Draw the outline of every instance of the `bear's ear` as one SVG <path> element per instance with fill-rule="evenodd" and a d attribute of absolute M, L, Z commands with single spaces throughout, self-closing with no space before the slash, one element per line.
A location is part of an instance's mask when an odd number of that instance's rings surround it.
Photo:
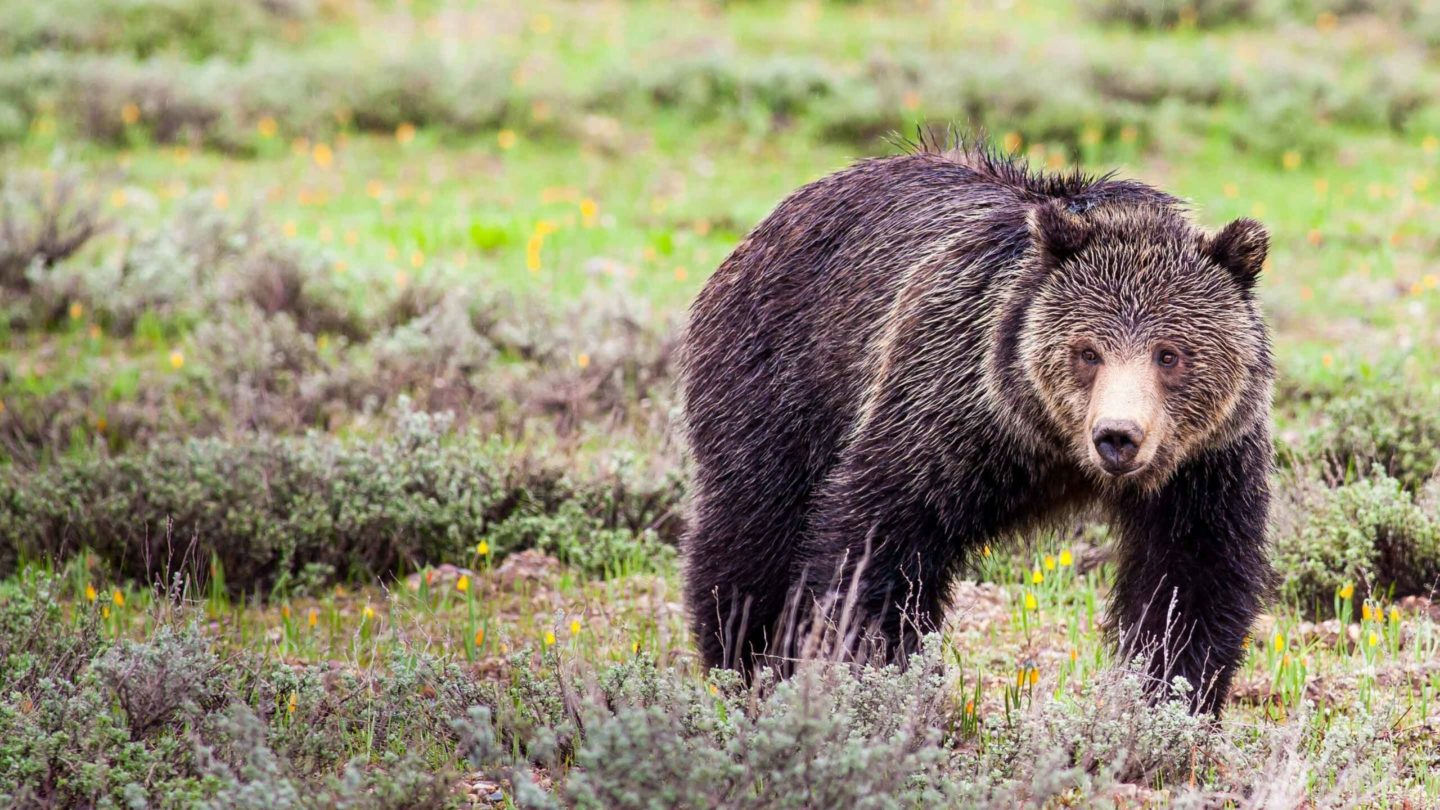
<path fill-rule="evenodd" d="M 1217 233 L 1210 241 L 1207 247 L 1208 254 L 1218 265 L 1228 271 L 1244 291 L 1251 291 L 1255 285 L 1268 252 L 1269 240 L 1268 233 L 1259 222 L 1248 218 L 1242 218 L 1234 221 Z"/>
<path fill-rule="evenodd" d="M 1089 226 L 1081 217 L 1067 210 L 1062 201 L 1052 200 L 1040 204 L 1031 211 L 1028 222 L 1030 232 L 1042 254 L 1049 255 L 1058 263 L 1073 257 L 1085 246 L 1091 235 Z"/>

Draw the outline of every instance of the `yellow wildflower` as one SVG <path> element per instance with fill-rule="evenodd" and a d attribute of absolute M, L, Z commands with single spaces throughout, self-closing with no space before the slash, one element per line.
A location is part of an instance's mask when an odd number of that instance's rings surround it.
<path fill-rule="evenodd" d="M 98 598 L 98 594 L 93 585 L 87 584 L 85 590 L 86 600 L 92 603 L 96 602 Z"/>
<path fill-rule="evenodd" d="M 470 581 L 468 575 L 464 575 L 462 574 L 456 582 L 456 589 L 463 593 L 468 591 L 470 587 Z"/>

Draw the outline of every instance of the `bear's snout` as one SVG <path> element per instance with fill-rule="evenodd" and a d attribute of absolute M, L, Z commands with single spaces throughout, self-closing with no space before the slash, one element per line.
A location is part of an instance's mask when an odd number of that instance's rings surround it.
<path fill-rule="evenodd" d="M 1095 429 L 1090 433 L 1090 437 L 1095 443 L 1095 452 L 1100 455 L 1100 460 L 1106 471 L 1112 475 L 1120 475 L 1135 470 L 1135 457 L 1140 454 L 1140 446 L 1145 440 L 1145 430 L 1129 419 L 1103 419 L 1095 424 Z"/>

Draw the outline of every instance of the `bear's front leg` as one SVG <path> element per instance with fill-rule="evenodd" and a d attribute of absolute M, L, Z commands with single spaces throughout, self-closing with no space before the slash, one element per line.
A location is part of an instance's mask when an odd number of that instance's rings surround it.
<path fill-rule="evenodd" d="M 1156 687 L 1181 675 L 1191 684 L 1191 709 L 1218 715 L 1228 695 L 1233 676 L 1245 654 L 1244 644 L 1272 581 L 1265 537 L 1269 500 L 1268 476 L 1272 461 L 1271 442 L 1265 430 L 1256 430 L 1226 447 L 1202 453 L 1186 462 L 1159 491 L 1120 499 L 1113 519 L 1120 531 L 1117 578 L 1112 596 L 1111 624 L 1124 654 L 1145 656 Z"/>

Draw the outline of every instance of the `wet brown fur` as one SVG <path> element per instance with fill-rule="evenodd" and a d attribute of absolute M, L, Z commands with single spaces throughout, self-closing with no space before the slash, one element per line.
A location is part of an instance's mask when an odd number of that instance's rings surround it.
<path fill-rule="evenodd" d="M 977 143 L 950 147 L 922 142 L 909 154 L 861 162 L 792 193 L 724 262 L 695 301 L 681 353 L 686 424 L 694 474 L 691 525 L 684 542 L 688 601 L 704 662 L 752 671 L 758 662 L 799 652 L 785 627 L 788 604 L 804 618 L 824 618 L 848 587 L 855 618 L 896 657 L 941 619 L 949 586 L 969 553 L 1004 536 L 1096 506 L 1108 515 L 1118 537 L 1118 572 L 1110 615 L 1123 647 L 1148 655 L 1157 680 L 1183 674 L 1197 689 L 1196 707 L 1215 710 L 1223 698 L 1270 576 L 1263 537 L 1268 502 L 1271 348 L 1252 289 L 1267 246 L 1261 226 L 1244 219 L 1211 236 L 1192 225 L 1178 200 L 1145 184 L 1110 178 L 1036 172 Z M 1074 359 L 1083 344 L 1111 358 L 1146 356 L 1161 344 L 1177 349 L 1181 361 L 1155 378 L 1169 426 L 1149 467 L 1124 479 L 1107 475 L 1088 459 L 1087 378 Z"/>

